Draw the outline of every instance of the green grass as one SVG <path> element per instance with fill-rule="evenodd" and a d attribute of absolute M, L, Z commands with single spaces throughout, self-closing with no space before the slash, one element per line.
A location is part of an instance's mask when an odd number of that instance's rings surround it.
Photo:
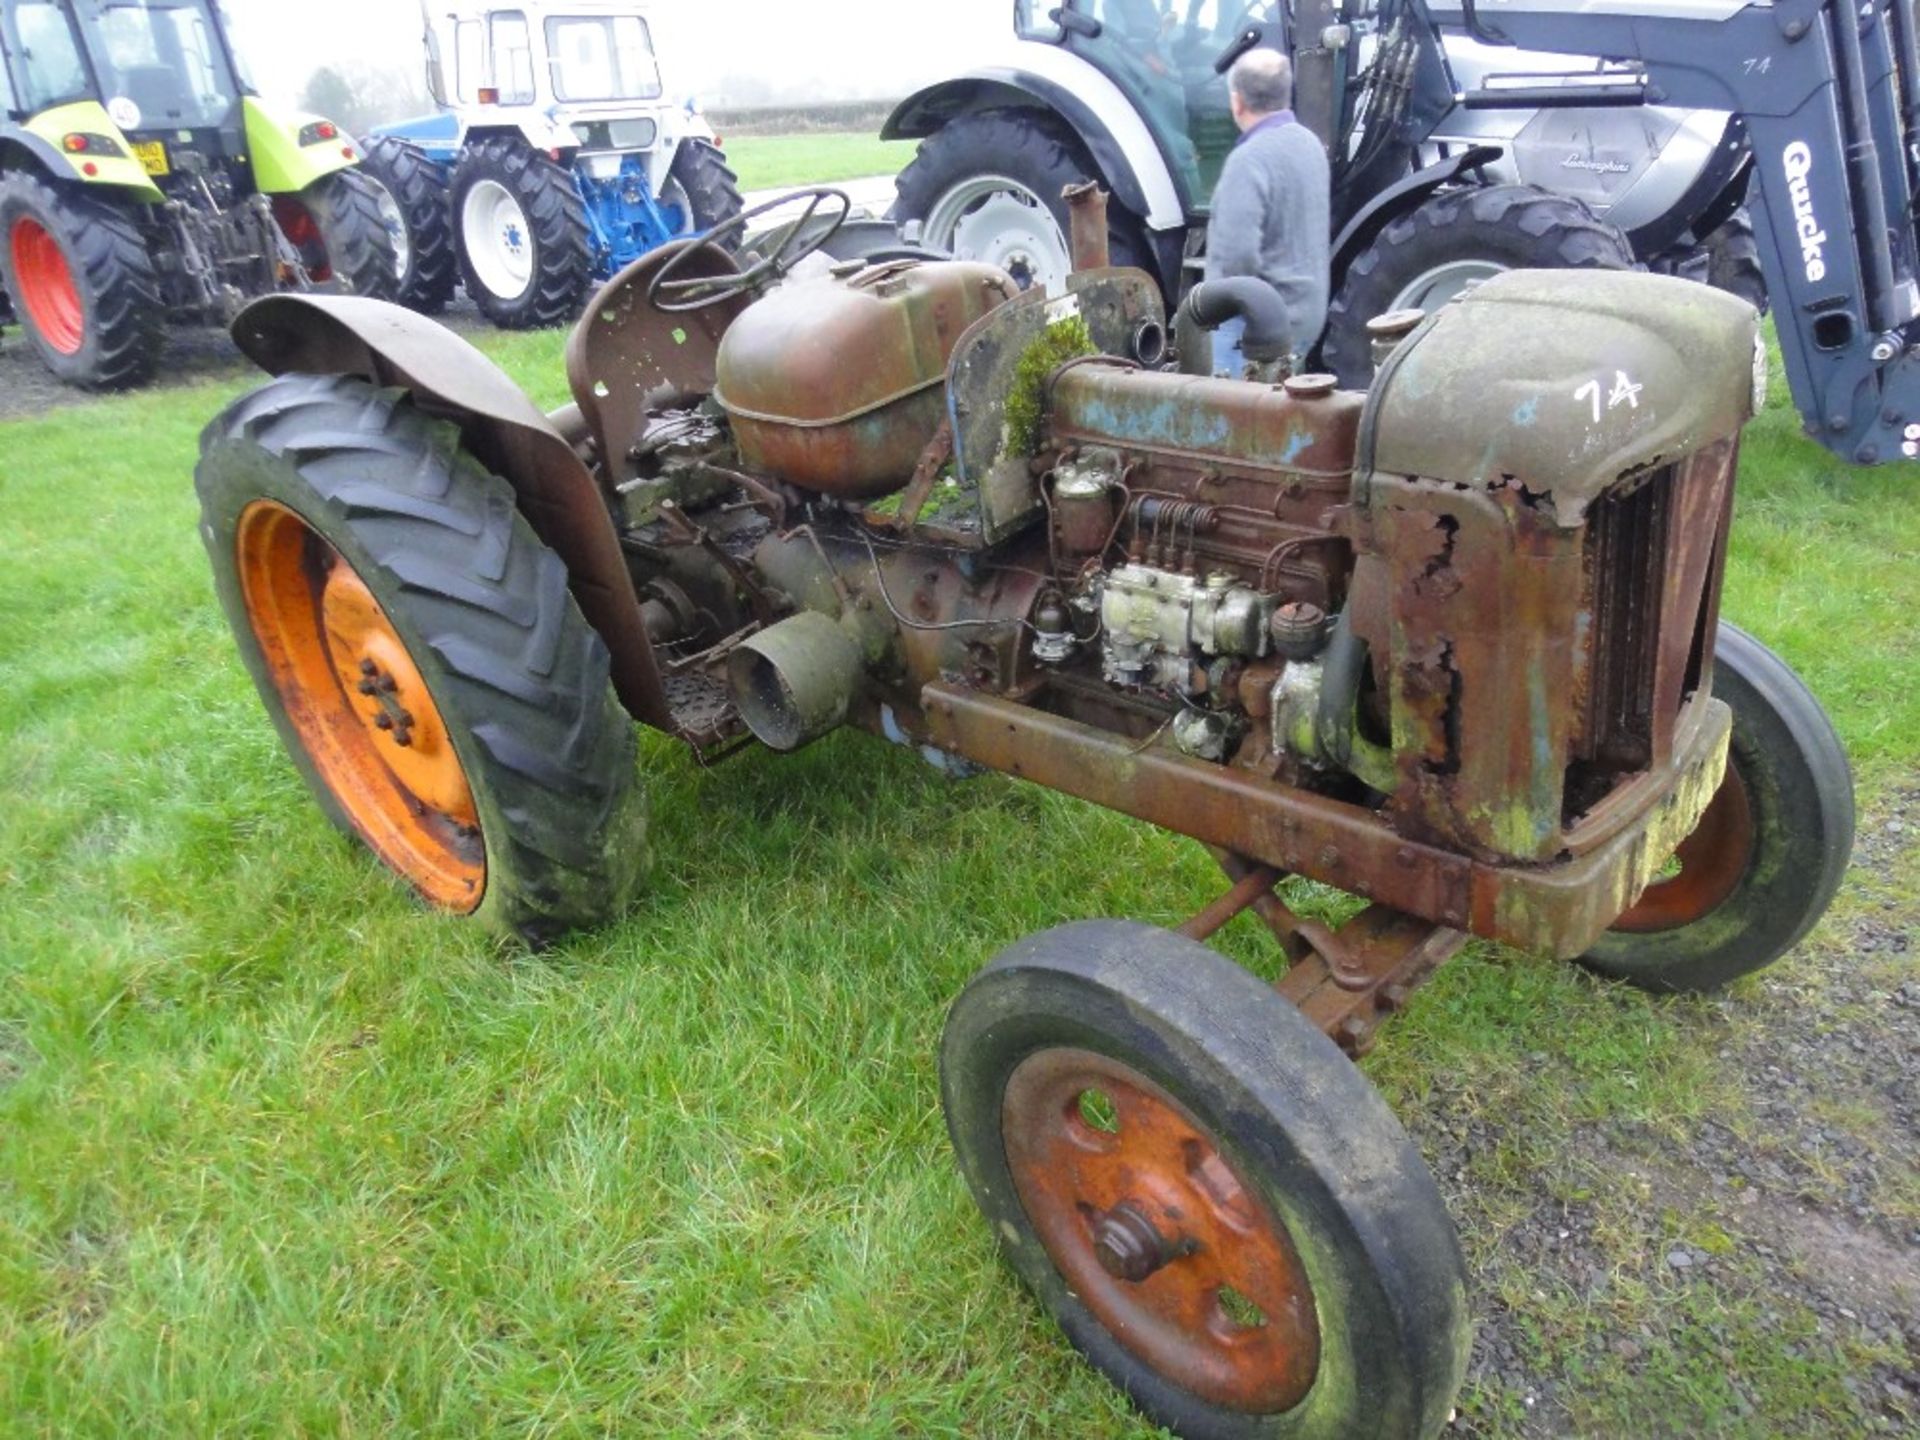
<path fill-rule="evenodd" d="M 657 736 L 643 744 L 660 860 L 649 899 L 625 922 L 533 959 L 426 913 L 329 829 L 281 755 L 214 606 L 190 483 L 197 429 L 241 384 L 230 383 L 90 404 L 0 429 L 0 1371 L 0 1431 L 18 1434 L 400 1433 L 1091 1436 L 1144 1434 L 1121 1400 L 1079 1363 L 1000 1265 L 950 1163 L 938 1107 L 934 1052 L 944 1007 L 974 969 L 1016 936 L 1071 918 L 1112 913 L 1172 924 L 1219 889 L 1197 849 L 1131 822 L 998 778 L 950 786 L 898 749 L 846 734 L 786 760 L 759 753 L 707 772 Z M 1735 1266 L 1725 1284 L 1680 1288 L 1656 1263 L 1669 1224 L 1655 1198 L 1575 1146 L 1602 1124 L 1661 1138 L 1742 1109 L 1714 1055 L 1773 1004 L 1751 983 L 1728 1002 L 1659 1003 L 1553 965 L 1476 950 L 1446 969 L 1389 1034 L 1369 1071 L 1430 1144 L 1480 1115 L 1501 1135 L 1450 1177 L 1482 1315 L 1504 1313 L 1584 1433 L 1859 1433 L 1863 1413 L 1844 1380 L 1874 1357 Z M 1833 708 L 1870 796 L 1912 779 L 1919 757 L 1920 470 L 1844 471 L 1798 437 L 1778 398 L 1749 443 L 1727 610 L 1793 659 Z M 1547 1200 L 1584 1213 L 1616 1283 L 1597 1301 L 1533 1272 L 1504 1238 L 1516 1220 Z M 482 340 L 545 405 L 561 398 L 559 335 Z M 1521 1433 L 1528 1413 L 1512 1393 L 1485 1389 L 1461 1401 L 1483 1434 Z M 1831 930 L 1790 968 L 1808 986 L 1847 961 Z M 1222 937 L 1229 951 L 1270 971 L 1274 962 L 1243 920 Z M 1682 1207 L 1673 1223 L 1711 1240 L 1717 1213 Z M 1631 1332 L 1648 1337 L 1631 1364 L 1612 1347 Z M 1920 915 L 1920 878 L 1898 900 Z"/>
<path fill-rule="evenodd" d="M 898 173 L 913 157 L 917 141 L 882 141 L 872 134 L 826 132 L 777 136 L 745 136 L 723 137 L 728 163 L 737 173 L 742 190 L 758 190 L 805 184 L 824 184 Z"/>

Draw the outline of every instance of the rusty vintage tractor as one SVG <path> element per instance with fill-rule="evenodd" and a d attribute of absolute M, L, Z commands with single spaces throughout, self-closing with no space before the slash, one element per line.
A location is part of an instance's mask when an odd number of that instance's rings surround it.
<path fill-rule="evenodd" d="M 1852 843 L 1847 761 L 1816 702 L 1777 658 L 1717 616 L 1740 431 L 1755 405 L 1756 316 L 1708 287 L 1634 274 L 1509 273 L 1428 316 L 1381 323 L 1377 383 L 1363 396 L 1305 374 L 1274 384 L 1176 374 L 1157 285 L 1105 262 L 1095 204 L 1067 294 L 1027 293 L 982 264 L 894 259 L 790 273 L 846 210 L 833 192 L 809 192 L 808 216 L 742 254 L 687 241 L 640 260 L 596 296 L 567 351 L 574 407 L 546 417 L 480 355 L 433 323 L 373 300 L 284 296 L 255 303 L 235 334 L 272 379 L 211 423 L 198 473 L 206 543 L 239 647 L 291 755 L 330 817 L 434 904 L 540 941 L 616 914 L 638 884 L 644 825 L 634 721 L 679 737 L 707 763 L 754 744 L 788 752 L 852 723 L 954 772 L 996 769 L 1144 819 L 1210 846 L 1228 876 L 1226 893 L 1176 932 L 1116 920 L 1066 924 L 1006 949 L 955 1000 L 941 1051 L 942 1096 L 960 1165 L 1007 1256 L 1081 1351 L 1154 1419 L 1187 1436 L 1419 1436 L 1443 1424 L 1463 1372 L 1469 1326 L 1463 1265 L 1447 1215 L 1414 1147 L 1350 1059 L 1470 935 L 1564 958 L 1656 990 L 1711 987 L 1778 959 L 1829 905 Z M 1248 908 L 1271 928 L 1292 965 L 1269 987 L 1201 943 Z M 1357 897 L 1338 926 L 1294 914 L 1275 886 L 1302 875 Z"/>

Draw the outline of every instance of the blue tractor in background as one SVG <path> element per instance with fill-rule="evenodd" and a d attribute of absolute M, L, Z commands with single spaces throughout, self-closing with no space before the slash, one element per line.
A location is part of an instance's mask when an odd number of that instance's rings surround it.
<path fill-rule="evenodd" d="M 742 196 L 711 128 L 691 103 L 669 99 L 645 8 L 603 0 L 567 0 L 496 7 L 427 2 L 423 7 L 430 86 L 439 112 L 378 129 L 364 141 L 365 169 L 387 189 L 393 204 L 383 207 L 397 246 L 400 300 L 425 314 L 445 308 L 458 282 L 492 323 L 513 329 L 552 326 L 573 318 L 593 286 L 669 240 L 705 232 L 740 213 Z"/>

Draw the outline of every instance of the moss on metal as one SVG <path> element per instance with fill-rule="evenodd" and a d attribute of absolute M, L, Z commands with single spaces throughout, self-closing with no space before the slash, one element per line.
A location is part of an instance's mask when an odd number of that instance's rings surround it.
<path fill-rule="evenodd" d="M 1044 415 L 1045 386 L 1053 373 L 1067 361 L 1099 353 L 1084 317 L 1077 315 L 1051 324 L 1031 343 L 1015 365 L 1004 407 L 1001 458 L 1031 456 L 1038 448 Z"/>

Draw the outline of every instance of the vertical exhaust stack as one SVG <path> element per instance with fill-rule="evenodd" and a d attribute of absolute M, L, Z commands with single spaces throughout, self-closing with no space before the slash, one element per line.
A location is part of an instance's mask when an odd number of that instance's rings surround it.
<path fill-rule="evenodd" d="M 1069 208 L 1072 267 L 1075 273 L 1108 268 L 1111 264 L 1108 218 L 1108 195 L 1094 180 L 1065 187 L 1061 195 Z"/>

